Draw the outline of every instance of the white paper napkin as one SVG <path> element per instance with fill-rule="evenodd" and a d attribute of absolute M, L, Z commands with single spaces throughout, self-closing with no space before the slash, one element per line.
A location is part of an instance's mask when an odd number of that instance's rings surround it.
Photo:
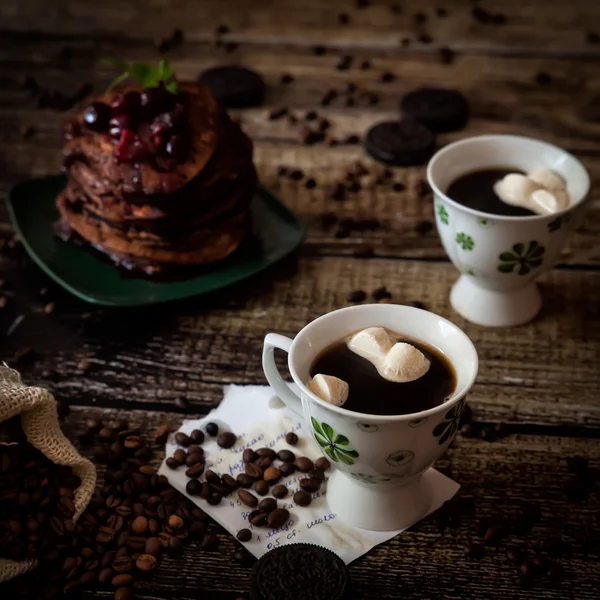
<path fill-rule="evenodd" d="M 220 474 L 228 473 L 234 477 L 244 470 L 242 455 L 244 449 L 264 447 L 293 450 L 297 456 L 306 456 L 314 460 L 322 456 L 302 418 L 285 407 L 269 386 L 239 386 L 231 385 L 225 388 L 224 398 L 218 408 L 202 419 L 185 421 L 179 430 L 189 434 L 193 429 L 203 429 L 208 422 L 216 422 L 222 431 L 231 430 L 239 437 L 234 447 L 226 450 L 219 447 L 215 438 L 206 437 L 203 446 L 207 460 L 205 465 Z M 247 520 L 250 509 L 240 502 L 236 492 L 224 498 L 218 506 L 210 506 L 205 500 L 195 497 L 188 497 L 234 536 L 243 527 L 253 531 L 253 539 L 243 545 L 258 558 L 273 548 L 296 542 L 314 543 L 328 548 L 337 554 L 348 564 L 377 545 L 395 536 L 403 530 L 374 532 L 347 526 L 328 508 L 325 483 L 313 497 L 313 502 L 307 507 L 299 507 L 292 502 L 292 495 L 299 489 L 298 480 L 305 475 L 300 473 L 281 481 L 291 490 L 287 497 L 278 501 L 279 507 L 289 509 L 291 517 L 287 524 L 276 530 L 253 527 Z M 429 479 L 434 494 L 429 514 L 436 510 L 446 501 L 453 497 L 459 488 L 458 484 L 435 470 L 430 468 L 423 476 Z M 188 480 L 184 467 L 174 470 L 169 469 L 163 460 L 159 472 L 167 477 L 172 486 L 187 496 L 185 489 Z M 291 431 L 298 434 L 299 442 L 294 448 L 285 442 L 285 434 Z M 177 447 L 172 435 L 166 444 L 166 457 L 172 456 Z"/>

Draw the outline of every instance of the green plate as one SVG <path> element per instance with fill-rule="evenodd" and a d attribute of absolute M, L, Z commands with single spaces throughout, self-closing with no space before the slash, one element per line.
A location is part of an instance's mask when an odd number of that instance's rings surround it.
<path fill-rule="evenodd" d="M 56 282 L 81 299 L 96 304 L 114 306 L 137 306 L 164 302 L 210 292 L 243 280 L 267 268 L 293 251 L 302 243 L 305 233 L 304 225 L 278 200 L 261 186 L 252 200 L 253 233 L 234 254 L 191 279 L 163 282 L 125 276 L 116 268 L 95 253 L 62 241 L 54 234 L 53 223 L 59 218 L 54 199 L 67 182 L 65 176 L 51 176 L 22 182 L 12 189 L 8 202 L 8 208 L 13 225 L 29 255 Z"/>

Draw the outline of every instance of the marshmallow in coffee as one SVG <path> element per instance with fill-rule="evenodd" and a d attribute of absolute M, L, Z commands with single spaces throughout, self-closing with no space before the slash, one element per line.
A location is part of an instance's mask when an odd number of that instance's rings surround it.
<path fill-rule="evenodd" d="M 539 168 L 526 175 L 515 173 L 510 173 L 494 185 L 494 191 L 499 198 L 507 204 L 524 208 L 541 215 L 552 214 L 568 207 L 570 203 L 570 198 L 564 181 L 554 172 L 545 168 Z"/>
<path fill-rule="evenodd" d="M 430 362 L 421 351 L 409 343 L 403 342 L 393 343 L 386 329 L 382 327 L 371 327 L 358 332 L 348 341 L 347 346 L 350 350 L 372 363 L 383 378 L 389 381 L 399 383 L 406 383 L 417 380 L 425 375 L 430 367 Z"/>
<path fill-rule="evenodd" d="M 336 406 L 342 406 L 347 400 L 349 393 L 349 387 L 348 383 L 334 376 L 318 374 L 309 380 L 308 387 L 316 396 L 327 402 Z"/>

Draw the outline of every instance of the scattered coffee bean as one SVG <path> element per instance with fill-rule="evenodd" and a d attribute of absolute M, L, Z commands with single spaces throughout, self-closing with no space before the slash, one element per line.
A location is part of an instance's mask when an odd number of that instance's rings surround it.
<path fill-rule="evenodd" d="M 205 438 L 204 434 L 205 433 L 198 429 L 194 429 L 190 434 L 190 437 L 194 444 L 201 444 L 203 443 Z"/>
<path fill-rule="evenodd" d="M 270 528 L 277 529 L 284 525 L 289 519 L 290 515 L 289 511 L 287 509 L 277 508 L 268 514 L 267 524 Z"/>
<path fill-rule="evenodd" d="M 200 477 L 204 471 L 205 466 L 204 463 L 200 462 L 189 468 L 185 471 L 186 476 L 190 478 L 196 478 L 196 479 Z"/>
<path fill-rule="evenodd" d="M 134 580 L 132 575 L 123 573 L 125 574 L 119 574 L 112 578 L 111 584 L 116 587 L 127 586 L 132 585 Z"/>
<path fill-rule="evenodd" d="M 349 292 L 346 298 L 347 302 L 358 303 L 363 302 L 366 298 L 367 297 L 366 293 L 362 290 L 356 290 Z"/>
<path fill-rule="evenodd" d="M 280 499 L 286 497 L 288 494 L 288 488 L 284 485 L 276 485 L 271 491 L 272 495 L 276 498 Z"/>
<path fill-rule="evenodd" d="M 188 400 L 182 397 L 177 397 L 174 403 L 177 408 L 181 411 L 185 412 L 189 412 L 191 407 L 190 408 L 190 404 Z"/>
<path fill-rule="evenodd" d="M 295 462 L 295 467 L 302 472 L 307 473 L 313 469 L 314 465 L 313 461 L 306 457 L 298 457 Z"/>
<path fill-rule="evenodd" d="M 409 306 L 420 309 L 425 310 L 426 310 L 426 306 L 423 302 L 419 301 L 411 301 L 407 303 L 407 306 Z"/>
<path fill-rule="evenodd" d="M 319 490 L 320 486 L 320 481 L 310 478 L 304 478 L 299 480 L 299 484 L 302 490 L 306 491 L 310 493 L 313 493 Z"/>
<path fill-rule="evenodd" d="M 281 479 L 281 472 L 279 468 L 271 466 L 265 470 L 264 475 L 264 480 L 271 484 Z"/>
<path fill-rule="evenodd" d="M 173 457 L 170 457 L 166 459 L 166 463 L 167 467 L 174 470 L 180 467 L 181 465 L 182 464 Z"/>
<path fill-rule="evenodd" d="M 263 496 L 269 493 L 269 485 L 266 481 L 262 480 L 260 480 L 255 483 L 255 490 L 259 495 Z"/>
<path fill-rule="evenodd" d="M 219 539 L 216 535 L 212 533 L 208 533 L 204 538 L 201 545 L 202 549 L 206 551 L 212 551 L 217 549 L 219 545 Z"/>
<path fill-rule="evenodd" d="M 258 457 L 256 453 L 253 449 L 249 448 L 245 449 L 242 455 L 242 461 L 246 463 L 250 462 L 254 462 L 257 458 Z"/>
<path fill-rule="evenodd" d="M 325 457 L 320 457 L 314 462 L 314 466 L 318 469 L 322 471 L 327 471 L 330 467 L 330 461 Z"/>
<path fill-rule="evenodd" d="M 376 288 L 372 293 L 373 300 L 374 299 L 378 301 L 385 298 L 391 298 L 392 294 L 389 292 L 385 286 L 381 286 L 383 287 Z"/>
<path fill-rule="evenodd" d="M 239 485 L 243 488 L 249 488 L 253 485 L 254 479 L 245 473 L 241 473 L 237 475 L 236 480 Z"/>
<path fill-rule="evenodd" d="M 552 83 L 552 78 L 548 73 L 544 72 L 540 72 L 536 75 L 535 79 L 536 83 L 543 86 L 548 85 Z"/>
<path fill-rule="evenodd" d="M 270 513 L 277 508 L 277 502 L 274 498 L 265 498 L 261 500 L 258 506 L 259 509 L 266 513 Z"/>
<path fill-rule="evenodd" d="M 171 536 L 168 540 L 168 549 L 169 553 L 173 556 L 180 556 L 183 552 L 183 545 L 181 541 L 176 537 Z"/>
<path fill-rule="evenodd" d="M 285 477 L 292 475 L 296 470 L 296 467 L 294 463 L 282 463 L 279 468 L 282 475 Z"/>
<path fill-rule="evenodd" d="M 311 503 L 312 499 L 311 494 L 304 490 L 300 490 L 295 493 L 293 497 L 294 502 L 300 506 L 307 506 Z"/>
<path fill-rule="evenodd" d="M 207 530 L 207 524 L 201 521 L 196 521 L 190 525 L 189 530 L 189 534 L 191 539 L 195 539 L 197 540 L 202 539 L 205 534 Z"/>
<path fill-rule="evenodd" d="M 236 443 L 237 437 L 234 433 L 230 432 L 224 432 L 219 435 L 217 441 L 218 445 L 223 448 L 226 449 L 230 448 Z"/>
<path fill-rule="evenodd" d="M 484 546 L 478 542 L 474 540 L 469 539 L 465 553 L 469 558 L 473 558 L 477 559 L 482 557 L 485 551 Z"/>
<path fill-rule="evenodd" d="M 339 14 L 338 15 L 338 20 L 340 24 L 348 24 L 350 20 L 350 18 L 348 14 L 346 13 L 341 13 Z"/>
<path fill-rule="evenodd" d="M 217 505 L 221 502 L 222 498 L 222 494 L 215 492 L 210 494 L 206 500 L 207 500 L 208 504 L 213 505 Z"/>
<path fill-rule="evenodd" d="M 325 93 L 320 102 L 321 106 L 329 106 L 337 96 L 338 95 L 337 91 L 336 91 L 332 89 Z"/>
<path fill-rule="evenodd" d="M 326 49 L 324 46 L 318 45 L 313 48 L 313 51 L 315 55 L 320 56 L 324 55 L 326 53 Z"/>
<path fill-rule="evenodd" d="M 523 553 L 517 548 L 511 547 L 506 550 L 506 557 L 508 561 L 512 564 L 516 566 L 521 564 L 523 560 Z"/>
<path fill-rule="evenodd" d="M 205 462 L 204 454 L 202 450 L 196 450 L 196 449 L 192 452 L 191 447 L 186 457 L 185 462 L 185 466 L 192 467 L 199 464 Z M 147 474 L 149 473 L 144 473 Z"/>
<path fill-rule="evenodd" d="M 307 179 L 305 183 L 305 187 L 308 189 L 312 189 L 316 188 L 317 184 L 315 180 L 316 179 L 310 178 L 308 179 Z"/>
<path fill-rule="evenodd" d="M 238 492 L 239 499 L 248 507 L 254 508 L 258 506 L 258 499 L 250 492 L 243 489 Z"/>
<path fill-rule="evenodd" d="M 256 510 L 250 513 L 249 518 L 250 523 L 254 526 L 259 527 L 266 525 L 267 521 L 267 514 L 260 510 Z"/>
<path fill-rule="evenodd" d="M 151 554 L 141 554 L 136 560 L 136 566 L 141 572 L 145 573 L 150 572 L 156 569 L 158 562 L 155 556 Z"/>
<path fill-rule="evenodd" d="M 277 457 L 277 454 L 273 449 L 264 447 L 256 450 L 256 453 L 258 457 L 265 457 L 270 459 L 273 460 Z"/>
<path fill-rule="evenodd" d="M 323 471 L 319 469 L 316 468 L 311 470 L 308 474 L 310 478 L 318 482 L 323 482 L 325 479 L 325 475 Z"/>
<path fill-rule="evenodd" d="M 248 529 L 242 529 L 237 532 L 236 536 L 239 541 L 243 542 L 247 542 L 251 540 L 252 538 L 252 532 Z"/>
<path fill-rule="evenodd" d="M 134 594 L 131 588 L 123 587 L 117 589 L 114 594 L 114 600 L 134 600 Z"/>
<path fill-rule="evenodd" d="M 192 442 L 191 438 L 186 434 L 180 431 L 175 434 L 175 442 L 180 445 L 186 447 L 190 446 Z"/>
<path fill-rule="evenodd" d="M 209 436 L 213 437 L 217 436 L 219 432 L 219 428 L 217 424 L 213 422 L 208 422 L 205 427 L 205 431 Z"/>
<path fill-rule="evenodd" d="M 284 450 L 280 450 L 277 454 L 277 458 L 283 462 L 288 462 L 293 463 L 296 458 L 295 453 L 289 450 L 283 449 Z"/>
<path fill-rule="evenodd" d="M 253 463 L 245 463 L 245 467 L 244 465 L 246 475 L 250 476 L 254 480 L 262 479 L 263 471 L 262 469 Z"/>

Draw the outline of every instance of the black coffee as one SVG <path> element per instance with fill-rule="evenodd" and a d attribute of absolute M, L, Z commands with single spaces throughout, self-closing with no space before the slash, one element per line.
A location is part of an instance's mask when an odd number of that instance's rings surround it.
<path fill-rule="evenodd" d="M 428 372 L 421 378 L 409 383 L 391 382 L 381 377 L 374 365 L 349 349 L 346 344 L 347 340 L 343 340 L 322 352 L 315 360 L 310 370 L 311 377 L 320 374 L 334 376 L 349 383 L 349 396 L 342 408 L 361 413 L 381 415 L 395 415 L 416 413 L 442 404 L 452 393 L 456 386 L 456 376 L 453 366 L 441 352 L 424 343 L 406 339 L 399 334 L 389 332 L 394 343 L 401 341 L 410 343 L 419 349 L 432 362 Z"/>
<path fill-rule="evenodd" d="M 445 194 L 453 200 L 470 208 L 483 212 L 497 215 L 512 216 L 529 216 L 537 214 L 530 210 L 504 203 L 496 194 L 493 185 L 507 175 L 513 173 L 525 174 L 517 169 L 498 168 L 481 170 L 465 174 L 450 184 Z"/>

